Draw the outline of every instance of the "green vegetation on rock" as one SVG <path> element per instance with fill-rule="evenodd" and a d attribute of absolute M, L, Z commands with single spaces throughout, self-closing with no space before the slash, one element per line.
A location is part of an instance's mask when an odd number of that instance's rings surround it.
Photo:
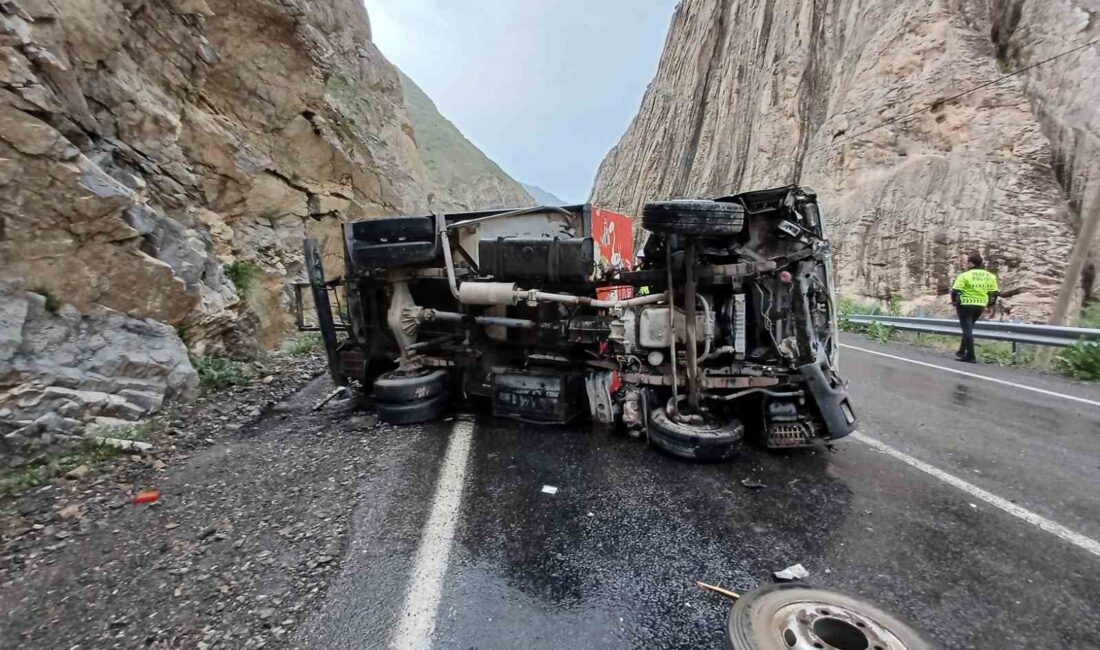
<path fill-rule="evenodd" d="M 249 363 L 218 356 L 204 356 L 193 359 L 193 364 L 198 375 L 202 386 L 208 389 L 217 389 L 224 388 L 229 386 L 247 384 L 253 379 L 254 374 Z"/>
<path fill-rule="evenodd" d="M 238 297 L 243 301 L 247 298 L 251 290 L 255 285 L 260 273 L 259 267 L 250 262 L 238 260 L 228 264 L 224 265 L 223 269 L 227 277 L 232 281 L 235 286 Z"/>
<path fill-rule="evenodd" d="M 45 310 L 49 313 L 55 315 L 59 313 L 62 303 L 52 292 L 44 288 L 35 288 L 30 291 L 41 295 L 45 300 Z"/>

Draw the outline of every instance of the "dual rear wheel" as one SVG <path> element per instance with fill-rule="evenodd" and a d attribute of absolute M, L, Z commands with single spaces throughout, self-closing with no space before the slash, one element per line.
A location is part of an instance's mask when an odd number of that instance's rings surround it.
<path fill-rule="evenodd" d="M 450 398 L 447 383 L 447 373 L 441 369 L 423 368 L 415 368 L 406 370 L 400 369 L 384 373 L 375 380 L 373 386 L 377 414 L 382 421 L 393 424 L 412 424 L 430 421 L 442 415 L 448 409 Z"/>

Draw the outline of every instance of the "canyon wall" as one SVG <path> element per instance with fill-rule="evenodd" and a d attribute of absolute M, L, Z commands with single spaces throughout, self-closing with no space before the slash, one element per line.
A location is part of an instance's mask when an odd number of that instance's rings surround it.
<path fill-rule="evenodd" d="M 943 100 L 1100 36 L 1094 8 L 1073 0 L 1022 0 L 899 2 L 880 0 L 682 0 L 675 13 L 658 69 L 632 125 L 602 163 L 591 198 L 596 202 L 637 214 L 646 200 L 675 197 L 720 196 L 744 190 L 798 183 L 817 189 L 831 230 L 841 293 L 883 300 L 900 295 L 910 308 L 946 309 L 950 283 L 965 251 L 979 248 L 1000 274 L 1010 315 L 1038 321 L 1048 318 L 1091 193 L 1098 187 L 1097 136 L 1100 132 L 1100 59 L 1096 47 L 1086 48 L 951 101 Z M 1077 299 L 1097 293 L 1093 263 L 1077 279 Z"/>
<path fill-rule="evenodd" d="M 104 411 L 90 402 L 111 403 L 107 415 L 133 417 L 155 410 L 162 398 L 193 393 L 196 378 L 187 353 L 247 357 L 278 343 L 291 331 L 289 283 L 302 276 L 301 241 L 307 235 L 323 239 L 326 265 L 333 276 L 342 273 L 340 223 L 352 218 L 427 211 L 438 170 L 425 165 L 406 109 L 400 75 L 371 42 L 370 24 L 362 0 L 0 0 L 0 301 L 4 302 L 0 343 L 0 435 L 58 410 L 77 419 Z M 517 185 L 512 196 L 491 199 L 530 199 Z"/>
<path fill-rule="evenodd" d="M 436 212 L 458 212 L 500 208 L 527 207 L 535 204 L 535 200 L 522 185 L 509 176 L 461 133 L 458 128 L 441 114 L 432 100 L 407 75 L 401 74 L 403 95 L 409 118 L 414 130 L 417 149 L 426 171 L 429 208 Z"/>

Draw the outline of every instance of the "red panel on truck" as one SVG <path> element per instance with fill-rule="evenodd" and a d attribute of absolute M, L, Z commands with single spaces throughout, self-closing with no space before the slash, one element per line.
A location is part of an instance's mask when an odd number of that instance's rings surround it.
<path fill-rule="evenodd" d="M 632 270 L 634 257 L 633 248 L 633 222 L 630 217 L 605 209 L 594 206 L 591 209 L 591 233 L 595 242 L 596 266 L 606 270 Z M 633 297 L 634 289 L 628 286 L 616 286 L 597 289 L 597 299 L 621 299 Z"/>

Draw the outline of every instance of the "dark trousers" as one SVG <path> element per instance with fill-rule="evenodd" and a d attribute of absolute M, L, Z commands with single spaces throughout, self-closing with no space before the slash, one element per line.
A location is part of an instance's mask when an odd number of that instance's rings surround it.
<path fill-rule="evenodd" d="M 974 305 L 956 305 L 956 309 L 958 318 L 962 332 L 962 338 L 960 343 L 959 354 L 970 361 L 975 359 L 974 339 L 973 332 L 974 324 L 979 321 L 983 313 L 984 308 Z"/>

